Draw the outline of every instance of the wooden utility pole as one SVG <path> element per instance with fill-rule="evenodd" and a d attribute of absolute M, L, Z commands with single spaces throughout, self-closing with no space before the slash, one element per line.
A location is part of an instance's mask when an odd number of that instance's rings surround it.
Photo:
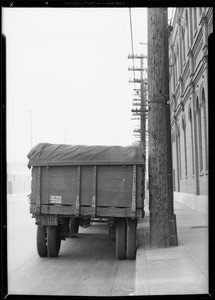
<path fill-rule="evenodd" d="M 176 219 L 173 210 L 172 167 L 171 142 L 170 134 L 169 97 L 169 74 L 168 51 L 168 33 L 166 29 L 167 25 L 167 8 L 148 8 L 148 99 L 149 105 L 148 120 L 149 142 L 149 198 L 150 220 L 150 242 L 152 247 L 167 247 L 171 245 L 177 245 Z"/>

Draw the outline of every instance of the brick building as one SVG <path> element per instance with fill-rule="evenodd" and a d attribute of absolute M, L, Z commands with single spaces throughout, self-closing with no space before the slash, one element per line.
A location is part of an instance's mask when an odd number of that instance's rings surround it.
<path fill-rule="evenodd" d="M 171 124 L 173 167 L 173 175 L 174 199 L 192 208 L 202 212 L 207 212 L 208 206 L 208 39 L 213 30 L 213 9 L 206 7 L 182 7 L 176 8 L 172 25 L 173 29 L 169 36 L 169 66 Z"/>

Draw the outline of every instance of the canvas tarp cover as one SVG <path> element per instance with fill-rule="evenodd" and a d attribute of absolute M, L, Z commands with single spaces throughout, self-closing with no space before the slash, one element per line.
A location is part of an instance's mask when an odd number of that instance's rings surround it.
<path fill-rule="evenodd" d="M 145 163 L 144 156 L 142 151 L 139 147 L 133 146 L 97 146 L 75 145 L 54 144 L 44 143 L 40 143 L 31 150 L 27 156 L 29 160 L 28 165 L 29 167 L 34 166 L 58 166 L 81 165 L 129 165 L 138 164 L 142 165 Z"/>

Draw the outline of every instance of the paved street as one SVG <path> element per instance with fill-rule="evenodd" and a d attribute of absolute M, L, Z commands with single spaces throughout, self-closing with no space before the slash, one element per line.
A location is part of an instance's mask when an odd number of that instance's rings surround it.
<path fill-rule="evenodd" d="M 139 222 L 137 228 L 137 238 L 138 242 L 137 257 L 135 261 L 115 260 L 115 244 L 108 239 L 108 229 L 106 224 L 94 224 L 88 229 L 81 228 L 81 237 L 68 239 L 62 242 L 59 258 L 40 258 L 37 253 L 36 246 L 36 226 L 29 212 L 29 206 L 26 195 L 8 196 L 8 294 L 55 295 L 120 296 L 133 295 L 208 294 L 208 218 L 206 214 L 202 214 L 175 201 L 175 209 L 179 243 L 178 247 L 173 247 L 156 249 L 150 248 L 149 239 L 149 213 L 146 209 L 146 217 Z"/>
<path fill-rule="evenodd" d="M 105 296 L 114 295 L 127 295 L 134 293 L 135 283 L 135 261 L 120 261 L 115 258 L 115 243 L 109 240 L 108 235 L 108 226 L 104 223 L 97 223 L 86 229 L 80 228 L 80 232 L 84 234 L 79 238 L 72 238 L 62 241 L 59 257 L 55 258 L 40 258 L 37 253 L 36 246 L 36 230 L 35 219 L 32 219 L 29 210 L 28 200 L 25 195 L 8 196 L 8 278 L 9 294 L 54 295 L 101 295 Z"/>

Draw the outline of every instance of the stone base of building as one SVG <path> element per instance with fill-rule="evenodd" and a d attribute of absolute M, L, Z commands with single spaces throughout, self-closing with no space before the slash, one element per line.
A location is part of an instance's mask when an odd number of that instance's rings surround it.
<path fill-rule="evenodd" d="M 186 193 L 178 192 L 174 192 L 174 200 L 195 210 L 205 214 L 208 214 L 208 196 L 206 195 L 198 195 Z"/>

